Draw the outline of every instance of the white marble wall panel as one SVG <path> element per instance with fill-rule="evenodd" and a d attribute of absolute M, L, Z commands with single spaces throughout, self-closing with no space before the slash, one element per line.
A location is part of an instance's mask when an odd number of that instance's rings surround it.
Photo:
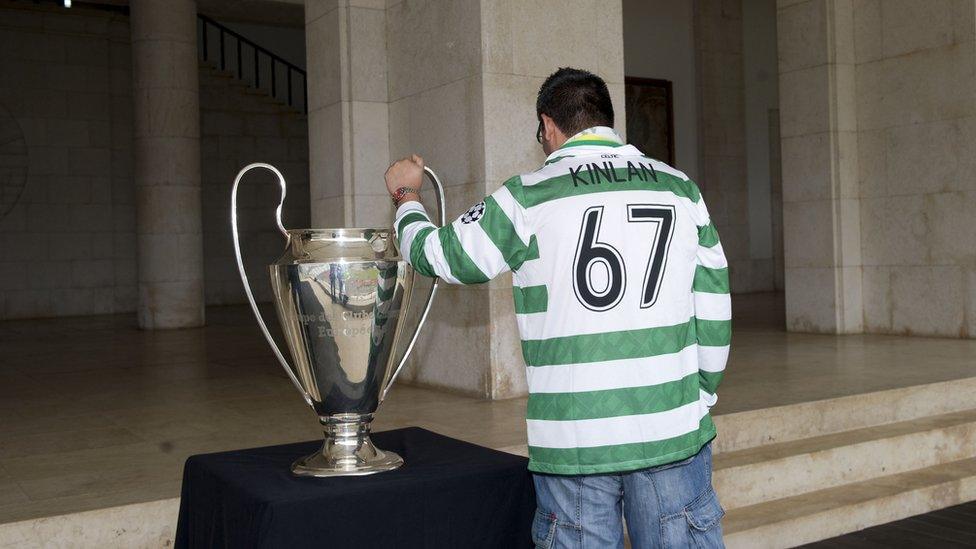
<path fill-rule="evenodd" d="M 806 1 L 781 9 L 777 18 L 778 53 L 781 61 L 780 71 L 785 72 L 822 65 L 828 63 L 827 30 L 827 16 L 825 3 Z"/>
<path fill-rule="evenodd" d="M 935 336 L 969 336 L 964 326 L 965 314 L 965 282 L 962 268 L 957 266 L 892 266 L 891 271 L 891 280 L 893 300 L 892 307 L 892 332 L 910 335 Z"/>
<path fill-rule="evenodd" d="M 828 267 L 791 267 L 787 265 L 785 269 L 785 292 L 787 329 L 791 331 L 812 332 L 824 332 L 824 327 L 836 325 L 838 303 L 836 299 L 837 281 L 836 269 Z M 784 222 L 789 224 L 784 215 Z"/>
<path fill-rule="evenodd" d="M 976 137 L 972 122 L 976 104 L 976 53 L 973 34 L 976 20 L 974 3 L 939 0 L 927 3 L 867 0 L 855 3 L 855 24 L 858 30 L 855 41 L 859 172 L 864 279 L 864 329 L 877 332 L 973 338 L 970 269 L 976 259 L 976 231 L 970 221 L 973 204 L 972 188 L 976 183 Z"/>
<path fill-rule="evenodd" d="M 459 80 L 480 74 L 482 34 L 480 11 L 482 3 L 476 0 L 442 1 L 423 2 L 403 1 L 389 6 L 387 13 L 387 60 L 389 84 L 389 100 L 394 101 Z"/>
<path fill-rule="evenodd" d="M 892 331 L 892 305 L 893 299 L 891 281 L 891 268 L 886 266 L 877 267 L 865 265 L 862 269 L 863 275 L 862 281 L 864 328 L 865 332 L 886 333 Z"/>
<path fill-rule="evenodd" d="M 439 175 L 446 186 L 461 185 L 484 180 L 485 145 L 482 76 L 478 75 L 439 86 L 391 102 L 389 107 L 390 131 L 390 158 L 399 158 L 412 153 L 420 154 Z"/>
<path fill-rule="evenodd" d="M 842 333 L 859 332 L 863 326 L 862 284 L 862 210 L 859 184 L 861 175 L 858 163 L 857 100 L 854 30 L 856 26 L 853 3 L 849 0 L 834 2 L 811 0 L 779 5 L 780 104 L 782 149 L 784 250 L 787 299 L 787 323 L 791 330 Z"/>

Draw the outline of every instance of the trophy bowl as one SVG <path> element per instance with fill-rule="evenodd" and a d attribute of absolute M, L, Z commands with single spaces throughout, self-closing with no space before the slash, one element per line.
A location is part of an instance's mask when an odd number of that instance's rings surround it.
<path fill-rule="evenodd" d="M 432 284 L 416 328 L 398 361 L 395 351 L 402 346 L 404 317 L 410 306 L 416 273 L 401 255 L 392 228 L 284 229 L 280 217 L 286 191 L 284 176 L 270 164 L 258 163 L 246 166 L 237 176 L 232 191 L 231 216 L 235 253 L 245 292 L 259 325 L 287 375 L 320 420 L 325 440 L 319 452 L 295 460 L 291 469 L 295 475 L 320 477 L 362 475 L 397 469 L 404 461 L 397 453 L 377 449 L 370 439 L 370 425 L 378 408 L 403 367 L 430 310 L 438 282 Z M 279 322 L 294 365 L 290 366 L 273 339 L 254 300 L 243 265 L 237 225 L 237 189 L 244 174 L 255 168 L 267 168 L 278 177 L 282 195 L 276 212 L 277 227 L 287 241 L 284 252 L 269 268 L 273 299 Z M 424 168 L 435 187 L 441 223 L 445 220 L 442 187 L 435 173 Z"/>

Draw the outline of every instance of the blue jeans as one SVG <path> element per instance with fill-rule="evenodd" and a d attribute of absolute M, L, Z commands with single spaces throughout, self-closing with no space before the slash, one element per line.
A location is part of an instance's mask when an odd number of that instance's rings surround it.
<path fill-rule="evenodd" d="M 675 462 L 629 473 L 579 476 L 533 475 L 538 506 L 532 528 L 532 536 L 537 548 L 556 549 L 624 548 L 622 516 L 626 516 L 627 530 L 634 549 L 657 548 L 723 548 L 721 521 L 725 511 L 720 504 L 711 482 L 712 465 L 711 443 L 707 443 L 695 456 Z"/>

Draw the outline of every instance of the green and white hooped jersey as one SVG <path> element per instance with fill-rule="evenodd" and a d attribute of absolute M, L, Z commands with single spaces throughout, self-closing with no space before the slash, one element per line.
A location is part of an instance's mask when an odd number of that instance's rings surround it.
<path fill-rule="evenodd" d="M 623 143 L 611 128 L 597 127 L 579 133 L 551 155 L 542 169 L 507 180 L 502 187 L 447 226 L 437 229 L 419 202 L 409 202 L 398 209 L 395 226 L 402 252 L 419 273 L 453 283 L 480 284 L 510 269 L 513 273 L 513 297 L 528 380 L 527 429 L 531 471 L 570 475 L 632 471 L 691 457 L 716 434 L 709 412 L 728 357 L 731 334 L 731 313 L 727 261 L 697 186 L 681 172 Z"/>

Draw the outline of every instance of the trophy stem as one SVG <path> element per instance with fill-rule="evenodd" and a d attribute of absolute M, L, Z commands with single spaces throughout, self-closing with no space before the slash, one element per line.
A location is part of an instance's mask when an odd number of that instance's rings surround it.
<path fill-rule="evenodd" d="M 317 452 L 296 461 L 292 466 L 292 471 L 295 475 L 321 477 L 366 475 L 396 469 L 403 464 L 402 458 L 395 453 L 377 449 L 370 439 L 370 425 L 374 414 L 347 414 L 320 416 L 325 438 L 322 448 Z"/>

